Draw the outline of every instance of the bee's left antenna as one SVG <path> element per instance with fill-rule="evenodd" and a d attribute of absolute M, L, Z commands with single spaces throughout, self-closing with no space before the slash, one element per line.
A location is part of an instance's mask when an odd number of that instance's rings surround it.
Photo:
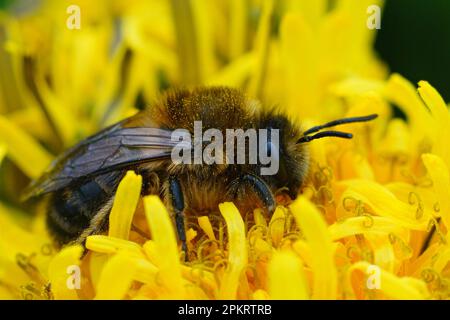
<path fill-rule="evenodd" d="M 335 120 L 322 125 L 316 126 L 311 128 L 307 130 L 303 133 L 303 137 L 298 140 L 296 144 L 308 142 L 325 137 L 335 137 L 349 139 L 353 138 L 352 134 L 338 131 L 326 131 L 320 132 L 312 136 L 310 134 L 317 132 L 323 129 L 345 124 L 361 122 L 365 122 L 373 120 L 379 116 L 376 114 L 372 114 L 367 116 L 346 118 Z"/>
<path fill-rule="evenodd" d="M 303 133 L 305 136 L 314 133 L 323 129 L 332 127 L 344 124 L 359 122 L 365 122 L 373 120 L 379 116 L 376 114 L 371 114 L 371 115 L 359 117 L 344 118 L 342 119 L 334 120 L 325 124 L 313 127 L 307 130 Z"/>
<path fill-rule="evenodd" d="M 350 139 L 354 136 L 350 133 L 348 133 L 337 131 L 324 131 L 311 136 L 304 136 L 297 141 L 297 144 L 309 142 L 313 140 L 314 140 L 326 137 L 335 137 L 347 139 Z"/>

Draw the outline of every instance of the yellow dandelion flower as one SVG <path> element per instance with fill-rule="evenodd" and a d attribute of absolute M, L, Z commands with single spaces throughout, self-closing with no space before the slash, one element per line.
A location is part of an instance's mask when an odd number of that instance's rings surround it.
<path fill-rule="evenodd" d="M 372 49 L 376 31 L 366 27 L 368 5 L 383 5 L 383 1 L 365 0 L 319 1 L 205 1 L 156 0 L 152 1 L 57 1 L 45 0 L 22 16 L 8 10 L 0 11 L 0 245 L 0 299 L 366 299 L 450 299 L 450 153 L 447 142 L 450 137 L 450 115 L 447 104 L 434 87 L 424 80 L 415 85 L 398 74 L 390 74 Z M 83 245 L 73 244 L 60 248 L 55 246 L 45 227 L 47 203 L 23 204 L 17 200 L 28 182 L 40 176 L 58 154 L 89 135 L 152 104 L 167 87 L 223 84 L 242 89 L 251 99 L 262 101 L 252 106 L 275 105 L 304 127 L 337 118 L 375 113 L 379 115 L 376 121 L 346 127 L 355 136 L 351 141 L 319 140 L 309 146 L 310 159 L 308 175 L 296 200 L 284 197 L 282 188 L 276 195 L 277 206 L 270 217 L 262 207 L 243 213 L 231 202 L 223 203 L 212 213 L 197 212 L 187 215 L 187 254 L 177 240 L 174 219 L 158 195 L 143 196 L 151 183 L 144 174 L 126 168 L 112 200 L 107 232 L 89 235 Z M 82 15 L 80 30 L 66 27 L 68 5 L 78 6 Z M 391 104 L 397 105 L 407 118 L 393 118 Z"/>

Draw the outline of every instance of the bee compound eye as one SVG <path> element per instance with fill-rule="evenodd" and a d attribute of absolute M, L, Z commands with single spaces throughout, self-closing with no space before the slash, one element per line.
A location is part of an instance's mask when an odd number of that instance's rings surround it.
<path fill-rule="evenodd" d="M 280 157 L 279 156 L 280 151 L 279 148 L 278 144 L 272 141 L 271 141 L 267 144 L 268 148 L 267 146 L 268 151 L 268 155 L 274 160 L 278 161 Z"/>

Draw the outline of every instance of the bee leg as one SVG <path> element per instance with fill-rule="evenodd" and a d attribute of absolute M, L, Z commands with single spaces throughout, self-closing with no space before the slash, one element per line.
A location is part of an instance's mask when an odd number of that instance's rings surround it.
<path fill-rule="evenodd" d="M 246 174 L 239 178 L 239 183 L 249 185 L 255 192 L 261 200 L 267 210 L 271 214 L 274 212 L 276 205 L 275 197 L 267 184 L 264 180 L 257 176 L 252 174 Z"/>
<path fill-rule="evenodd" d="M 169 179 L 169 191 L 170 199 L 175 215 L 175 221 L 179 240 L 182 242 L 182 250 L 184 251 L 186 261 L 188 255 L 186 241 L 186 236 L 184 216 L 184 208 L 185 208 L 183 192 L 179 180 L 175 177 L 171 176 Z"/>
<path fill-rule="evenodd" d="M 78 237 L 75 241 L 71 242 L 73 244 L 81 244 L 84 249 L 82 256 L 83 258 L 87 254 L 88 250 L 85 245 L 88 236 L 97 234 L 107 231 L 109 222 L 108 217 L 112 207 L 113 202 L 113 198 L 110 198 L 100 209 L 96 215 L 92 218 L 89 225 Z"/>

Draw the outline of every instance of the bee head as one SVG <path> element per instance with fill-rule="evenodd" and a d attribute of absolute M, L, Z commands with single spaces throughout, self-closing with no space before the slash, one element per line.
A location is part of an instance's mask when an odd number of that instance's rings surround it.
<path fill-rule="evenodd" d="M 275 174 L 261 176 L 268 184 L 271 188 L 273 192 L 284 188 L 291 198 L 296 197 L 303 182 L 307 175 L 309 159 L 309 155 L 306 144 L 298 144 L 297 141 L 302 136 L 300 128 L 293 123 L 285 116 L 274 111 L 260 115 L 260 128 L 265 129 L 269 132 L 268 137 L 271 137 L 271 132 L 276 130 L 278 134 L 278 140 L 276 144 L 269 138 L 267 141 L 266 152 L 278 161 L 278 169 Z"/>
<path fill-rule="evenodd" d="M 269 185 L 273 191 L 283 188 L 287 188 L 287 192 L 291 198 L 295 198 L 308 173 L 309 163 L 309 153 L 307 147 L 307 143 L 320 138 L 329 137 L 334 137 L 348 139 L 352 139 L 352 134 L 340 131 L 330 130 L 323 130 L 333 127 L 350 123 L 370 121 L 378 117 L 376 114 L 366 116 L 340 119 L 329 122 L 322 125 L 316 126 L 302 132 L 299 127 L 283 115 L 275 112 L 262 114 L 260 122 L 260 128 L 264 128 L 270 131 L 278 128 L 279 140 L 277 144 L 268 139 L 266 148 L 269 153 L 278 155 L 278 170 L 274 175 L 261 176 Z"/>

